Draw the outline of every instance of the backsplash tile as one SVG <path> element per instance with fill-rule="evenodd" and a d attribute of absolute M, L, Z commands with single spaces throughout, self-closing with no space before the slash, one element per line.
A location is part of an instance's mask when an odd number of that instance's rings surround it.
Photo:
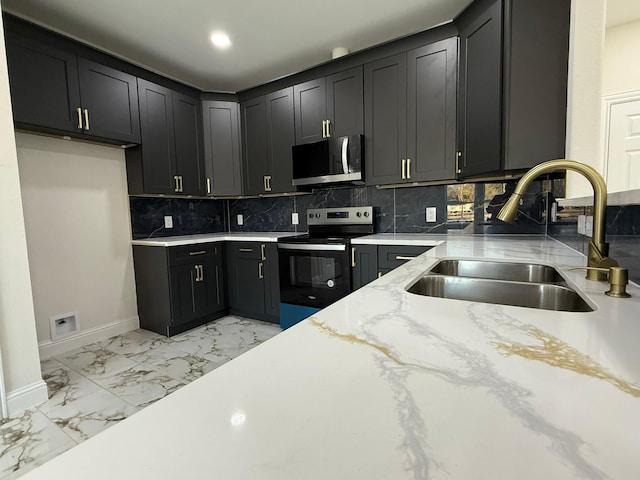
<path fill-rule="evenodd" d="M 188 199 L 141 197 L 130 197 L 130 208 L 133 239 L 204 233 L 214 233 L 226 231 L 225 204 L 222 200 L 202 199 Z M 172 216 L 173 228 L 169 229 L 164 228 L 164 216 Z"/>
<path fill-rule="evenodd" d="M 494 197 L 503 193 L 511 182 L 499 183 L 442 185 L 381 189 L 366 186 L 321 188 L 304 195 L 225 200 L 130 197 L 133 239 L 201 233 L 257 231 L 280 231 L 307 232 L 306 211 L 311 208 L 323 208 L 373 205 L 375 214 L 376 232 L 388 233 L 546 234 L 586 254 L 589 238 L 577 233 L 577 215 L 590 213 L 591 207 L 559 210 L 555 223 L 547 220 L 554 197 L 548 197 L 548 191 L 556 197 L 564 196 L 564 181 L 541 180 L 533 183 L 524 195 L 517 220 L 511 225 L 493 221 L 487 208 Z M 640 284 L 640 205 L 607 207 L 607 240 L 610 244 L 610 255 L 629 270 L 631 279 Z M 436 206 L 436 223 L 426 223 L 425 207 Z M 165 215 L 173 215 L 174 229 L 163 229 Z M 299 225 L 295 226 L 290 222 L 293 211 L 299 213 Z M 244 225 L 238 226 L 235 218 L 241 212 L 244 218 Z"/>
<path fill-rule="evenodd" d="M 294 233 L 295 229 L 291 222 L 291 214 L 293 211 L 293 197 L 289 196 L 283 196 L 281 197 L 265 197 L 259 198 L 227 200 L 228 204 L 229 218 L 229 231 L 234 232 L 268 231 L 268 232 L 283 231 L 290 231 Z M 237 214 L 243 214 L 243 225 L 238 225 L 237 220 Z"/>

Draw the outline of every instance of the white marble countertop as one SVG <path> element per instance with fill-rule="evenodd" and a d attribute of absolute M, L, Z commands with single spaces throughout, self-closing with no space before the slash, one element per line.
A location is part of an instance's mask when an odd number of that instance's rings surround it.
<path fill-rule="evenodd" d="M 640 287 L 629 284 L 630 300 L 605 297 L 606 284 L 584 280 L 582 272 L 566 271 L 567 266 L 584 265 L 586 258 L 553 239 L 498 236 L 446 236 L 446 241 L 329 307 L 22 477 L 26 480 L 81 480 L 208 478 L 300 480 L 305 479 L 489 479 L 496 480 L 637 479 L 640 472 Z M 404 289 L 442 257 L 530 260 L 559 266 L 569 282 L 597 309 L 588 313 L 558 312 L 425 297 L 407 293 Z"/>
<path fill-rule="evenodd" d="M 428 235 L 413 233 L 381 233 L 377 234 L 368 235 L 351 239 L 352 244 L 359 244 L 363 245 L 367 244 L 372 245 L 403 245 L 426 246 L 433 247 L 445 241 L 447 237 L 446 235 Z"/>
<path fill-rule="evenodd" d="M 203 234 L 176 236 L 162 237 L 132 240 L 132 245 L 169 247 L 203 243 L 225 241 L 244 241 L 267 242 L 277 242 L 278 238 L 299 235 L 294 232 L 220 232 L 222 233 Z"/>

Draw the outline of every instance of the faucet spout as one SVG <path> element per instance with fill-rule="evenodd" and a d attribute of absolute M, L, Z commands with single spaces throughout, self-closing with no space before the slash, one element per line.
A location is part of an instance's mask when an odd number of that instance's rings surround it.
<path fill-rule="evenodd" d="M 561 169 L 571 170 L 582 174 L 590 183 L 594 191 L 593 234 L 589 245 L 588 262 L 588 267 L 607 267 L 618 263 L 608 257 L 608 245 L 605 240 L 607 193 L 606 184 L 602 176 L 592 167 L 573 160 L 563 159 L 557 159 L 541 163 L 526 172 L 517 185 L 512 195 L 498 214 L 497 219 L 510 223 L 514 221 L 522 195 L 526 190 L 532 181 L 540 175 Z M 602 280 L 603 276 L 600 272 L 593 270 L 587 270 L 587 279 L 594 280 Z"/>

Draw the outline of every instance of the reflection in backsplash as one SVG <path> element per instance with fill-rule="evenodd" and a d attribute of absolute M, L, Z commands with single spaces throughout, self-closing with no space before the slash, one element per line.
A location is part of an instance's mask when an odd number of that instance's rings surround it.
<path fill-rule="evenodd" d="M 543 234 L 547 234 L 580 251 L 586 253 L 589 238 L 577 233 L 578 214 L 589 214 L 590 208 L 559 208 L 554 199 L 564 197 L 564 179 L 546 179 L 534 182 L 525 193 L 516 221 L 512 224 L 506 224 L 493 218 L 505 196 L 515 185 L 515 181 L 495 183 L 465 183 L 445 185 L 382 189 L 364 186 L 323 188 L 314 190 L 310 194 L 226 200 L 130 197 L 133 239 L 141 238 L 216 232 L 275 231 L 307 232 L 306 211 L 311 208 L 373 205 L 375 213 L 376 230 L 381 233 Z M 630 271 L 630 276 L 635 282 L 640 282 L 640 205 L 607 208 L 607 240 L 610 244 L 610 255 Z M 436 221 L 426 223 L 426 207 L 436 207 Z M 173 217 L 174 229 L 168 229 L 163 227 L 165 214 Z M 291 216 L 294 212 L 299 214 L 299 225 L 293 225 Z M 243 225 L 238 225 L 237 217 L 240 213 L 243 217 Z"/>

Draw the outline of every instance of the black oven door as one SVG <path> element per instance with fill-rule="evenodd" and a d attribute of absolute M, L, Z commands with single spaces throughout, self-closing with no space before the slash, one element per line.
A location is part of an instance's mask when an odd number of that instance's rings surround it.
<path fill-rule="evenodd" d="M 347 244 L 293 244 L 278 243 L 279 255 L 280 293 L 282 303 L 319 308 L 323 308 L 349 294 L 351 290 L 351 272 Z"/>

